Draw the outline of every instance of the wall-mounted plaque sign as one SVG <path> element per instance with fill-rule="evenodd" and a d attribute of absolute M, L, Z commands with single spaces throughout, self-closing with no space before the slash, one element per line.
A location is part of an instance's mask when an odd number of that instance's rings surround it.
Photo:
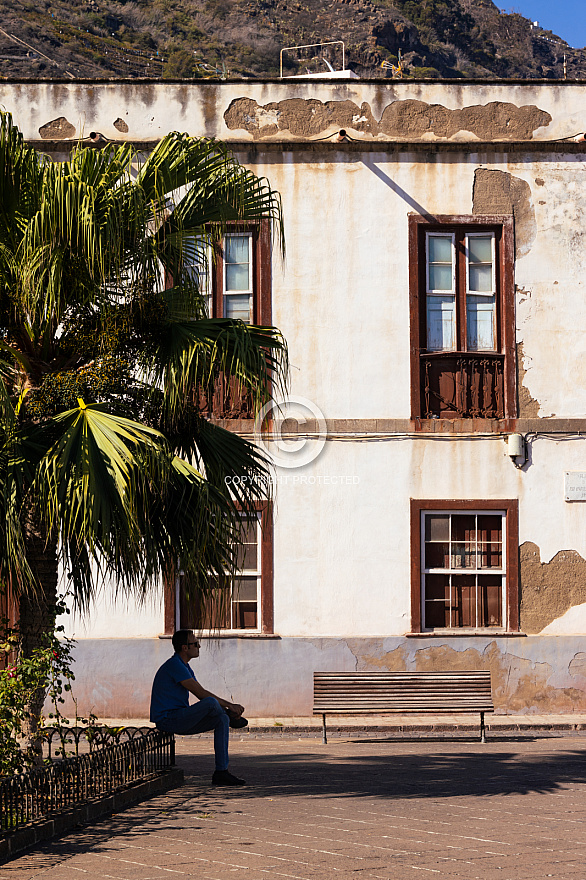
<path fill-rule="evenodd" d="M 586 472 L 565 472 L 564 477 L 564 501 L 586 501 Z"/>

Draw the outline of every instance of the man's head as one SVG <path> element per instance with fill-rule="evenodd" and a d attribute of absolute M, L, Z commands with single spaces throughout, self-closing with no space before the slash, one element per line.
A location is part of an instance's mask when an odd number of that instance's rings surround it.
<path fill-rule="evenodd" d="M 182 659 L 186 662 L 190 659 L 195 658 L 199 656 L 200 642 L 195 636 L 192 630 L 183 629 L 175 632 L 172 638 L 172 642 L 175 652 L 179 654 Z"/>

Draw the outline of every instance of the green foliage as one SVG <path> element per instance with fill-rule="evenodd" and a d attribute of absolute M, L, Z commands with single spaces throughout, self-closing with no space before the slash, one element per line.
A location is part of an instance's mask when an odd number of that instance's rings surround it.
<path fill-rule="evenodd" d="M 459 49 L 474 63 L 494 67 L 495 47 L 485 33 L 481 34 L 480 29 L 472 15 L 464 10 L 458 0 L 394 0 L 394 4 L 406 18 L 410 19 L 419 28 L 421 40 L 428 46 L 432 53 L 439 51 L 448 44 Z M 422 72 L 412 74 L 417 77 L 437 77 L 453 75 L 457 72 L 448 68 L 442 71 L 423 73 L 424 70 L 433 71 L 433 67 L 414 68 Z"/>
<path fill-rule="evenodd" d="M 217 376 L 231 377 L 257 410 L 286 380 L 286 345 L 278 331 L 224 319 L 208 319 L 194 266 L 234 222 L 248 229 L 261 222 L 271 224 L 282 245 L 281 201 L 266 182 L 239 165 L 220 143 L 173 133 L 162 140 L 144 162 L 127 146 L 99 150 L 77 147 L 66 162 L 52 163 L 26 144 L 8 114 L 0 112 L 0 393 L 0 569 L 9 572 L 17 593 L 45 589 L 30 560 L 30 510 L 34 508 L 47 553 L 53 562 L 57 546 L 77 604 L 86 608 L 100 579 L 111 576 L 120 591 L 142 595 L 175 567 L 178 556 L 195 590 L 210 590 L 210 576 L 235 569 L 241 509 L 266 496 L 267 461 L 255 445 L 206 422 Z"/>
<path fill-rule="evenodd" d="M 38 756 L 34 750 L 24 747 L 21 742 L 24 730 L 30 725 L 30 705 L 37 693 L 47 691 L 52 710 L 47 718 L 41 717 L 33 719 L 33 726 L 41 732 L 44 724 L 68 720 L 62 718 L 60 708 L 64 701 L 64 694 L 71 691 L 71 683 L 74 678 L 71 653 L 74 641 L 64 636 L 64 626 L 55 626 L 56 617 L 68 612 L 64 599 L 59 598 L 51 614 L 52 626 L 49 631 L 42 634 L 40 646 L 27 657 L 22 654 L 19 629 L 9 628 L 7 620 L 0 620 L 0 653 L 3 657 L 5 668 L 0 670 L 0 777 L 22 772 L 38 762 Z"/>
<path fill-rule="evenodd" d="M 409 77 L 417 79 L 428 78 L 440 78 L 441 74 L 436 68 L 430 67 L 415 67 L 409 67 Z"/>
<path fill-rule="evenodd" d="M 163 79 L 185 79 L 194 77 L 195 69 L 195 58 L 193 54 L 181 48 L 170 51 L 163 68 Z"/>
<path fill-rule="evenodd" d="M 215 17 L 222 20 L 226 18 L 230 10 L 230 5 L 229 0 L 205 0 L 205 7 L 208 12 Z"/>
<path fill-rule="evenodd" d="M 460 40 L 462 36 L 473 30 L 475 23 L 473 17 L 463 10 L 458 0 L 406 0 L 395 0 L 395 4 L 404 16 L 417 25 L 420 29 L 445 43 Z"/>
<path fill-rule="evenodd" d="M 105 0 L 99 4 L 72 4 L 64 0 L 54 0 L 43 8 L 22 0 L 15 18 L 11 0 L 0 0 L 0 17 L 10 21 L 16 37 L 22 38 L 59 62 L 62 72 L 67 69 L 77 77 L 114 76 L 162 76 L 161 59 L 180 49 L 190 53 L 197 49 L 199 60 L 211 66 L 196 75 L 218 78 L 223 74 L 222 61 L 231 75 L 277 75 L 279 68 L 278 50 L 283 46 L 317 42 L 328 33 L 345 41 L 348 59 L 359 67 L 362 76 L 385 76 L 379 65 L 388 37 L 385 18 L 398 27 L 397 46 L 408 56 L 412 50 L 425 66 L 436 67 L 442 76 L 455 76 L 454 61 L 445 59 L 445 50 L 451 46 L 457 48 L 457 69 L 475 76 L 562 76 L 564 47 L 559 37 L 544 31 L 554 42 L 540 39 L 531 31 L 529 20 L 517 14 L 504 14 L 489 0 L 379 0 L 353 0 L 351 5 L 325 4 L 320 0 L 181 0 Z M 42 59 L 23 56 L 22 60 L 4 59 L 1 66 L 7 76 L 34 78 L 45 68 L 49 74 L 56 69 Z M 571 78 L 584 78 L 586 70 L 586 51 L 566 49 Z M 398 12 L 410 19 L 418 29 L 416 46 L 411 36 L 405 40 Z M 166 75 L 191 76 L 181 70 Z"/>

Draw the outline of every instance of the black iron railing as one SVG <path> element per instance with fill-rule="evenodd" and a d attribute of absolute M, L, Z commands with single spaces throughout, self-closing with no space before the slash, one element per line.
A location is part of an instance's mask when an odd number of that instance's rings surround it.
<path fill-rule="evenodd" d="M 151 728 L 100 728 L 60 730 L 56 728 L 45 732 L 50 752 L 62 756 L 48 764 L 23 774 L 0 778 L 0 834 L 5 834 L 37 820 L 45 818 L 98 797 L 107 795 L 138 781 L 153 777 L 170 768 L 175 762 L 174 736 Z M 70 756 L 70 747 L 76 753 Z"/>

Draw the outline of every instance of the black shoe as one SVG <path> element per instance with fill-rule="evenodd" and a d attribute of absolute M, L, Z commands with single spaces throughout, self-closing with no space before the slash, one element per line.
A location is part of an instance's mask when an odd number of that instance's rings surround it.
<path fill-rule="evenodd" d="M 212 779 L 212 784 L 215 785 L 228 786 L 243 785 L 247 784 L 244 780 L 237 777 L 232 774 L 227 770 L 215 770 Z"/>
<path fill-rule="evenodd" d="M 228 713 L 230 719 L 229 726 L 234 729 L 239 729 L 247 727 L 249 722 L 246 718 Z"/>

